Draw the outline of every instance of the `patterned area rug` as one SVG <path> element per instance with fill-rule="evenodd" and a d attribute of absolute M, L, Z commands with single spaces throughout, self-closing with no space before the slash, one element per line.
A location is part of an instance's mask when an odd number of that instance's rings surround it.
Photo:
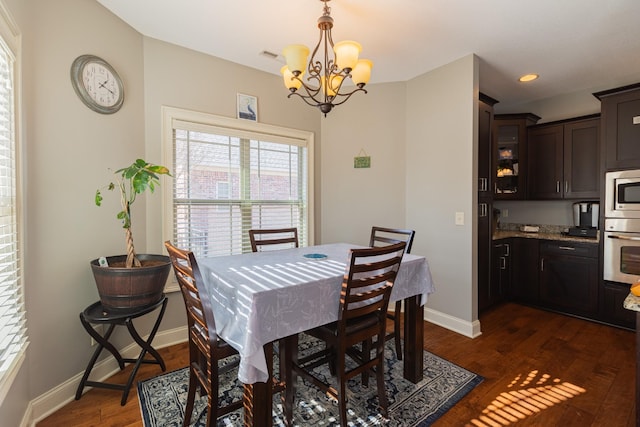
<path fill-rule="evenodd" d="M 375 378 L 370 378 L 368 388 L 361 385 L 359 376 L 350 380 L 348 388 L 348 417 L 352 426 L 364 427 L 385 425 L 395 427 L 420 427 L 429 426 L 481 382 L 484 378 L 428 352 L 424 351 L 424 378 L 419 384 L 413 384 L 403 378 L 403 363 L 397 360 L 392 340 L 387 344 L 385 373 L 386 387 L 389 403 L 388 419 L 383 418 L 377 410 Z M 182 426 L 188 385 L 188 369 L 183 368 L 138 383 L 138 394 L 144 427 Z M 337 404 L 311 385 L 299 378 L 296 389 L 297 393 L 294 412 L 294 424 L 301 426 L 324 426 L 331 427 L 339 425 L 337 418 Z M 233 370 L 221 378 L 221 402 L 241 399 L 243 390 L 236 377 L 237 371 Z M 197 397 L 191 425 L 195 427 L 204 427 L 206 415 L 206 397 Z M 242 426 L 242 409 L 218 419 L 217 427 Z M 284 426 L 280 395 L 274 395 L 273 426 Z M 322 345 L 314 339 L 301 334 L 300 341 L 301 354 L 317 345 Z M 326 378 L 329 374 L 327 367 L 316 368 Z"/>

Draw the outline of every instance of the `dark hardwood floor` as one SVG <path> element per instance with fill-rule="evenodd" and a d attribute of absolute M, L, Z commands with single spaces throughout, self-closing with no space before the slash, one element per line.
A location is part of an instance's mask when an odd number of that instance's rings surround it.
<path fill-rule="evenodd" d="M 510 425 L 525 426 L 635 426 L 635 334 L 632 332 L 514 304 L 505 304 L 481 316 L 482 335 L 474 340 L 429 323 L 425 324 L 425 349 L 485 377 L 484 381 L 434 424 L 436 426 L 458 426 L 493 427 Z M 38 427 L 65 426 L 142 426 L 135 385 L 125 406 L 120 406 L 120 392 L 94 388 L 77 401 L 72 402 L 37 424 Z M 160 350 L 169 371 L 186 366 L 188 358 L 186 344 L 181 344 Z M 160 373 L 159 366 L 145 365 L 139 371 L 137 380 L 152 377 Z M 130 366 L 111 380 L 124 382 Z"/>

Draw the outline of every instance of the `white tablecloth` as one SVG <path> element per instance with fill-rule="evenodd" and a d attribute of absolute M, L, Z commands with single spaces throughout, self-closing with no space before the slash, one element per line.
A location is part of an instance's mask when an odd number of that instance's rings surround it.
<path fill-rule="evenodd" d="M 337 320 L 341 285 L 350 249 L 359 246 L 342 243 L 299 248 L 260 252 L 230 256 L 197 259 L 208 291 L 211 295 L 218 335 L 239 351 L 241 358 L 238 377 L 245 384 L 267 381 L 268 373 L 263 347 L 267 343 Z M 425 305 L 428 295 L 435 290 L 425 257 L 405 254 L 391 296 L 392 301 L 422 294 L 421 305 Z M 311 260 L 303 256 L 311 253 L 327 254 L 327 259 Z"/>

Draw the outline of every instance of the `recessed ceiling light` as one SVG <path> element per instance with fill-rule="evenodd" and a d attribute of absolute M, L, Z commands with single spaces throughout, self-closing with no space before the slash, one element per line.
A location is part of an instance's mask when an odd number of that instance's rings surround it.
<path fill-rule="evenodd" d="M 520 82 L 529 82 L 537 79 L 540 76 L 537 74 L 528 74 L 521 76 L 519 79 Z"/>

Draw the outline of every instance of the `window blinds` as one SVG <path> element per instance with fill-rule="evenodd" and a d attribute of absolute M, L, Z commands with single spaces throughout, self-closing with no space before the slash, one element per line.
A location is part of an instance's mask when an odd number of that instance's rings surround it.
<path fill-rule="evenodd" d="M 307 245 L 308 211 L 308 191 L 307 148 L 304 141 L 288 137 L 179 121 L 173 121 L 173 218 L 173 238 L 179 247 L 189 248 L 198 256 L 217 256 L 238 254 L 251 251 L 248 230 L 252 228 L 269 228 L 298 227 L 300 246 Z"/>
<path fill-rule="evenodd" d="M 18 250 L 18 237 L 16 183 L 16 161 L 14 103 L 14 80 L 13 76 L 14 62 L 13 57 L 6 47 L 0 43 L 0 384 L 4 393 L 8 385 L 10 373 L 19 356 L 26 349 L 27 342 L 23 295 L 21 283 Z"/>

